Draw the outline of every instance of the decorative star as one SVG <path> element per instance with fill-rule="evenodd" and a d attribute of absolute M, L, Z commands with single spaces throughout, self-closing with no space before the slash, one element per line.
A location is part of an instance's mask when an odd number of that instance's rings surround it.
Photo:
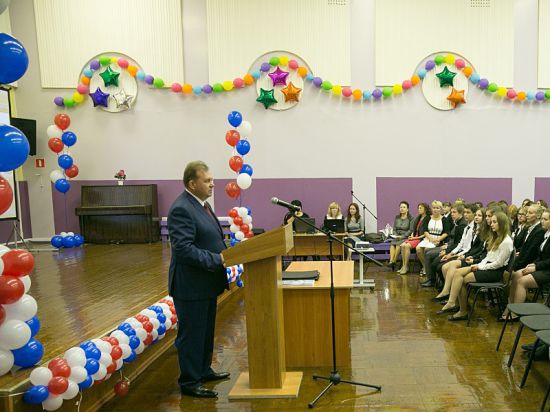
<path fill-rule="evenodd" d="M 121 73 L 113 71 L 110 67 L 106 67 L 108 68 L 103 72 L 99 74 L 103 79 L 106 87 L 110 85 L 118 86 L 118 78 L 120 74 Z"/>
<path fill-rule="evenodd" d="M 292 82 L 289 82 L 289 85 L 281 90 L 285 97 L 285 102 L 299 102 L 299 95 L 302 89 L 295 87 Z"/>
<path fill-rule="evenodd" d="M 268 90 L 266 90 L 262 88 L 260 88 L 260 95 L 256 100 L 264 105 L 265 109 L 267 109 L 272 105 L 276 103 L 277 103 L 277 101 L 274 96 L 274 89 Z"/>
<path fill-rule="evenodd" d="M 108 99 L 110 95 L 109 93 L 105 93 L 98 87 L 94 93 L 89 93 L 89 94 L 92 99 L 94 106 L 94 107 L 101 106 L 108 107 Z"/>
<path fill-rule="evenodd" d="M 440 87 L 443 87 L 447 85 L 452 87 L 453 85 L 453 80 L 457 73 L 449 71 L 446 65 L 443 70 L 435 75 L 439 78 L 440 83 Z"/>
<path fill-rule="evenodd" d="M 127 95 L 123 89 L 121 89 L 116 93 L 112 94 L 112 98 L 113 98 L 116 104 L 117 109 L 124 110 L 128 110 L 134 97 L 135 96 L 129 95 Z"/>
<path fill-rule="evenodd" d="M 457 90 L 453 87 L 451 92 L 449 96 L 447 98 L 451 103 L 454 109 L 458 104 L 462 104 L 466 103 L 465 101 L 464 94 L 464 90 Z"/>
<path fill-rule="evenodd" d="M 268 76 L 272 79 L 273 83 L 273 87 L 280 85 L 286 86 L 286 79 L 290 72 L 286 72 L 282 70 L 281 70 L 278 65 L 276 69 L 274 72 L 268 74 Z"/>

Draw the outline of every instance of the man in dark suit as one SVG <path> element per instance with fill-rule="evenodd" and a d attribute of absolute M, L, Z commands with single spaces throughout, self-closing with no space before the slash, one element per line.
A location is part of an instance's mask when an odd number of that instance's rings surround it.
<path fill-rule="evenodd" d="M 525 268 L 529 264 L 533 263 L 537 258 L 539 254 L 539 248 L 544 239 L 545 230 L 542 227 L 540 221 L 542 215 L 543 209 L 540 205 L 534 204 L 528 207 L 526 216 L 525 235 L 519 252 L 516 252 L 516 256 L 513 269 L 515 271 Z"/>
<path fill-rule="evenodd" d="M 210 206 L 206 200 L 211 196 L 214 185 L 212 177 L 206 164 L 201 161 L 194 161 L 187 165 L 184 172 L 185 191 L 177 198 L 171 207 L 168 217 L 168 226 L 172 252 L 169 273 L 169 294 L 173 297 L 178 320 L 178 333 L 175 343 L 177 349 L 181 374 L 178 380 L 182 394 L 198 397 L 216 398 L 217 393 L 202 386 L 204 382 L 228 378 L 230 373 L 215 373 L 211 367 L 214 339 L 217 298 L 228 286 L 222 251 L 226 248 L 222 229 Z"/>

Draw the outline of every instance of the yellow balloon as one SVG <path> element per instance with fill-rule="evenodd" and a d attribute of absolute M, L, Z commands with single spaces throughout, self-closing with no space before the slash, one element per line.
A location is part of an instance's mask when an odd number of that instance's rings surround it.
<path fill-rule="evenodd" d="M 76 103 L 80 103 L 84 100 L 84 96 L 81 94 L 77 92 L 76 92 L 74 93 L 73 94 L 73 99 Z"/>
<path fill-rule="evenodd" d="M 393 94 L 401 94 L 403 90 L 402 85 L 398 84 L 395 84 L 393 87 Z"/>
<path fill-rule="evenodd" d="M 113 57 L 112 59 L 111 57 L 111 63 L 117 63 L 118 62 L 118 58 Z"/>
<path fill-rule="evenodd" d="M 507 91 L 508 90 L 504 87 L 499 87 L 497 90 L 497 94 L 502 97 L 504 97 L 506 95 Z"/>
<path fill-rule="evenodd" d="M 288 64 L 289 59 L 288 56 L 281 56 L 279 59 L 279 61 L 280 65 L 285 66 L 289 65 Z"/>
<path fill-rule="evenodd" d="M 227 91 L 228 91 L 232 90 L 234 86 L 232 81 L 224 81 L 222 84 L 223 89 Z"/>
<path fill-rule="evenodd" d="M 450 54 L 449 54 L 445 56 L 444 60 L 446 64 L 453 64 L 455 61 L 455 56 Z"/>
<path fill-rule="evenodd" d="M 335 95 L 341 95 L 342 91 L 342 86 L 338 85 L 333 85 L 332 92 Z"/>

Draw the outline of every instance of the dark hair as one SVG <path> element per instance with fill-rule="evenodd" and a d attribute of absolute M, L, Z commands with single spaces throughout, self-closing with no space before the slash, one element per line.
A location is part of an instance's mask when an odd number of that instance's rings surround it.
<path fill-rule="evenodd" d="M 297 200 L 292 200 L 290 203 L 296 206 L 302 207 L 302 203 L 301 201 L 296 199 Z"/>
<path fill-rule="evenodd" d="M 424 210 L 425 208 L 426 214 L 427 215 L 431 215 L 431 211 L 430 207 L 427 203 L 423 202 L 422 202 L 417 205 L 419 206 L 423 206 Z"/>
<path fill-rule="evenodd" d="M 410 207 L 408 202 L 403 200 L 399 202 L 399 205 L 403 204 L 407 206 L 407 216 L 410 220 L 411 216 L 410 211 Z M 396 214 L 396 218 L 400 218 L 401 216 L 400 212 L 397 216 Z"/>
<path fill-rule="evenodd" d="M 536 203 L 538 203 L 545 209 L 549 208 L 548 207 L 548 203 L 545 200 L 541 199 L 536 201 L 538 202 Z"/>
<path fill-rule="evenodd" d="M 452 205 L 452 210 L 453 208 L 461 215 L 463 215 L 464 211 L 464 207 L 465 208 L 463 203 L 456 203 Z"/>
<path fill-rule="evenodd" d="M 193 161 L 187 164 L 184 171 L 183 180 L 185 187 L 188 187 L 190 181 L 197 178 L 197 172 L 201 170 L 208 171 L 208 167 L 205 162 L 199 160 L 197 161 Z"/>
<path fill-rule="evenodd" d="M 349 225 L 351 219 L 350 208 L 352 206 L 354 206 L 356 210 L 356 213 L 355 218 L 357 223 L 361 217 L 359 210 L 359 207 L 357 203 L 353 203 L 353 202 L 348 206 L 347 213 L 346 221 Z"/>
<path fill-rule="evenodd" d="M 475 214 L 479 208 L 476 203 L 469 203 L 471 204 L 466 204 L 464 205 L 464 209 L 468 209 L 473 213 Z"/>
<path fill-rule="evenodd" d="M 447 201 L 443 202 L 442 201 L 442 206 L 452 207 L 452 206 L 451 202 Z"/>

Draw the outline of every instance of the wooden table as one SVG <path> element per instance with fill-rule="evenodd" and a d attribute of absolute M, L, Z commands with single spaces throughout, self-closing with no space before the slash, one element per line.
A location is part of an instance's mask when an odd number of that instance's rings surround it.
<path fill-rule="evenodd" d="M 294 248 L 289 251 L 287 255 L 290 256 L 329 256 L 329 244 L 327 240 L 327 236 L 320 232 L 311 234 L 303 233 L 294 233 Z M 344 245 L 343 245 L 333 240 L 333 256 L 344 256 Z M 341 240 L 347 235 L 344 234 L 335 234 L 336 237 Z"/>
<path fill-rule="evenodd" d="M 283 285 L 284 326 L 286 362 L 286 367 L 325 366 L 332 366 L 331 310 L 330 301 L 330 261 L 304 261 L 291 263 L 287 270 L 292 271 L 300 271 L 319 270 L 321 278 L 312 286 L 293 286 Z M 334 273 L 335 295 L 336 352 L 338 366 L 351 366 L 350 333 L 350 292 L 353 286 L 353 261 L 335 261 L 333 265 Z"/>

